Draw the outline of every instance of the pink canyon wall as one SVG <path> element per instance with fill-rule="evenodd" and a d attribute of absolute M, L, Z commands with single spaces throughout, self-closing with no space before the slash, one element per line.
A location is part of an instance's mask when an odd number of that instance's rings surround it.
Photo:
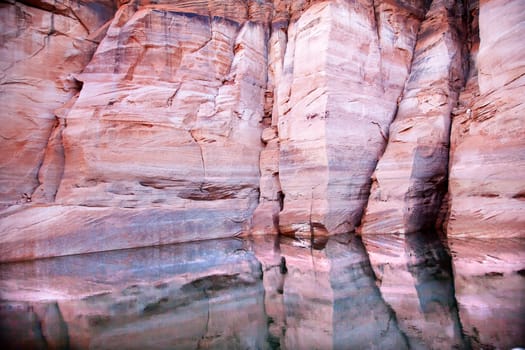
<path fill-rule="evenodd" d="M 525 21 L 525 3 L 518 1 L 387 0 L 271 1 L 27 1 L 8 1 L 1 4 L 0 147 L 0 260 L 7 261 L 234 236 L 243 234 L 276 233 L 310 238 L 357 230 L 363 235 L 414 232 L 440 225 L 452 237 L 523 237 L 525 230 L 525 146 L 524 99 L 525 47 L 521 37 Z"/>

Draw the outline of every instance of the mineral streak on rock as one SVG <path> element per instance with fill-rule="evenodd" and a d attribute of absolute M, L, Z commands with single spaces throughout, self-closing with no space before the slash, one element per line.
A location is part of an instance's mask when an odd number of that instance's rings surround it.
<path fill-rule="evenodd" d="M 450 209 L 447 230 L 449 236 L 457 236 L 489 238 L 525 237 L 525 183 L 523 176 L 525 172 L 525 133 L 523 93 L 525 85 L 525 44 L 517 33 L 523 33 L 525 29 L 525 3 L 521 1 L 503 1 L 494 0 L 479 2 L 479 42 L 476 35 L 472 35 L 471 70 L 466 87 L 461 94 L 458 107 L 453 114 L 450 172 Z M 472 11 L 477 28 L 477 12 L 475 7 Z"/>
<path fill-rule="evenodd" d="M 0 262 L 234 236 L 251 233 L 278 233 L 310 240 L 359 228 L 363 234 L 414 232 L 434 225 L 437 215 L 450 236 L 523 237 L 525 212 L 524 151 L 523 95 L 525 50 L 519 34 L 524 30 L 524 1 L 374 0 L 259 0 L 255 1 L 183 0 L 84 1 L 12 0 L 0 4 L 0 114 L 0 209 Z"/>
<path fill-rule="evenodd" d="M 417 232 L 423 229 L 433 227 L 439 210 L 442 198 L 446 191 L 451 114 L 452 108 L 456 105 L 459 91 L 463 84 L 465 67 L 465 25 L 462 18 L 463 8 L 461 2 L 434 0 L 419 31 L 410 74 L 401 99 L 394 122 L 390 126 L 388 145 L 374 172 L 372 189 L 361 229 L 363 234 L 378 233 L 396 233 Z"/>
<path fill-rule="evenodd" d="M 279 140 L 280 144 L 279 177 L 284 196 L 284 207 L 279 216 L 279 228 L 282 233 L 297 236 L 324 235 L 351 231 L 357 226 L 368 197 L 371 175 L 387 141 L 388 128 L 397 107 L 396 102 L 407 78 L 417 31 L 423 11 L 422 3 L 416 2 L 411 6 L 402 2 L 388 2 L 376 7 L 372 1 L 354 2 L 332 1 L 316 3 L 290 23 L 281 80 L 277 90 Z"/>

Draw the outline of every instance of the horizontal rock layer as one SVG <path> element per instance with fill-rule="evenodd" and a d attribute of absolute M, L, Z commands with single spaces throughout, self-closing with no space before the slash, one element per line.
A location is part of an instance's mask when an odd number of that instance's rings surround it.
<path fill-rule="evenodd" d="M 310 239 L 359 229 L 362 234 L 414 232 L 434 226 L 437 215 L 450 236 L 523 237 L 524 191 L 520 170 L 524 166 L 522 109 L 523 58 L 518 32 L 523 28 L 523 3 L 498 0 L 475 2 L 401 0 L 375 1 L 217 1 L 29 1 L 9 1 L 0 5 L 2 19 L 0 98 L 2 103 L 0 141 L 4 151 L 0 157 L 0 262 L 258 233 L 278 233 Z"/>
<path fill-rule="evenodd" d="M 171 208 L 144 208 L 140 209 L 74 206 L 34 206 L 26 209 L 14 210 L 6 217 L 2 217 L 2 228 L 5 232 L 0 238 L 0 254 L 2 262 L 23 260 L 110 250 L 131 248 L 139 246 L 154 246 L 182 242 L 237 236 L 244 230 L 242 217 L 230 217 L 231 213 L 228 209 L 209 211 L 198 209 L 187 209 L 175 210 Z M 210 222 L 215 222 L 211 229 Z"/>
<path fill-rule="evenodd" d="M 450 176 L 450 210 L 447 231 L 449 236 L 460 236 L 492 238 L 501 238 L 515 236 L 523 237 L 525 233 L 525 182 L 521 175 L 525 170 L 525 133 L 523 93 L 525 84 L 525 43 L 514 34 L 525 29 L 525 4 L 521 2 L 494 1 L 480 1 L 479 16 L 479 44 L 474 40 L 471 66 L 472 70 L 465 89 L 460 96 L 459 105 L 454 114 L 452 129 Z"/>
<path fill-rule="evenodd" d="M 0 206 L 30 201 L 33 192 L 39 184 L 38 175 L 50 134 L 57 121 L 57 116 L 55 110 L 59 108 L 78 92 L 81 84 L 75 79 L 74 74 L 80 73 L 89 61 L 107 27 L 104 23 L 112 18 L 115 11 L 112 1 L 72 1 L 57 3 L 53 1 L 29 1 L 2 3 L 0 7 L 0 103 L 2 107 L 0 114 L 2 125 L 0 132 Z"/>

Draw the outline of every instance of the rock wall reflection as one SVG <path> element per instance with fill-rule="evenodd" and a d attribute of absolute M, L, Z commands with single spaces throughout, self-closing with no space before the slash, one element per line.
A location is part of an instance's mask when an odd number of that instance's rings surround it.
<path fill-rule="evenodd" d="M 413 234 L 399 235 L 365 235 L 364 240 L 370 259 L 378 280 L 378 285 L 385 300 L 394 310 L 398 318 L 400 327 L 407 335 L 412 349 L 441 349 L 464 348 L 468 345 L 463 341 L 454 293 L 454 288 L 450 257 L 437 236 L 426 231 Z"/>
<path fill-rule="evenodd" d="M 375 278 L 362 243 L 358 237 L 347 235 L 333 237 L 320 247 L 304 241 L 296 241 L 282 237 L 280 242 L 266 238 L 252 240 L 255 253 L 262 263 L 265 272 L 263 281 L 266 292 L 266 310 L 271 321 L 269 332 L 274 344 L 279 345 L 281 349 L 371 349 L 403 349 L 409 346 L 403 333 L 398 328 L 395 315 L 383 300 L 375 282 Z"/>
<path fill-rule="evenodd" d="M 465 333 L 471 341 L 473 348 L 498 349 L 525 348 L 525 238 L 489 239 L 469 239 L 449 239 L 449 244 L 453 258 L 456 293 L 462 325 Z"/>
<path fill-rule="evenodd" d="M 265 348 L 267 336 L 267 321 L 264 309 L 264 292 L 260 265 L 253 254 L 243 249 L 243 242 L 231 239 L 152 248 L 72 256 L 24 263 L 0 265 L 1 328 L 3 348 L 22 349 L 30 348 L 117 349 L 198 349 Z"/>
<path fill-rule="evenodd" d="M 525 239 L 510 239 L 505 241 L 467 240 L 454 239 L 444 244 L 434 235 L 427 233 L 409 235 L 365 235 L 362 239 L 354 235 L 338 235 L 320 241 L 298 240 L 275 236 L 259 236 L 244 240 L 228 239 L 45 259 L 22 263 L 0 264 L 0 349 L 9 349 L 336 349 L 504 349 L 524 346 Z"/>

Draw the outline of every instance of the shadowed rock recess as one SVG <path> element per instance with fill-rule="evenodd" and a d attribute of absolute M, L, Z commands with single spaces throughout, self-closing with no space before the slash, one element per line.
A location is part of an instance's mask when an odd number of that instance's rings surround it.
<path fill-rule="evenodd" d="M 122 336 L 132 337 L 141 329 L 137 348 L 168 347 L 175 342 L 182 348 L 289 348 L 338 348 L 346 343 L 358 348 L 505 348 L 525 345 L 523 337 L 525 245 L 525 0 L 8 0 L 0 3 L 0 308 L 3 328 L 25 333 L 16 348 L 122 348 Z M 230 310 L 240 310 L 228 325 L 221 323 Z M 147 343 L 148 339 L 166 339 L 164 344 Z M 147 266 L 134 271 L 134 262 Z M 187 311 L 170 315 L 173 308 Z"/>

